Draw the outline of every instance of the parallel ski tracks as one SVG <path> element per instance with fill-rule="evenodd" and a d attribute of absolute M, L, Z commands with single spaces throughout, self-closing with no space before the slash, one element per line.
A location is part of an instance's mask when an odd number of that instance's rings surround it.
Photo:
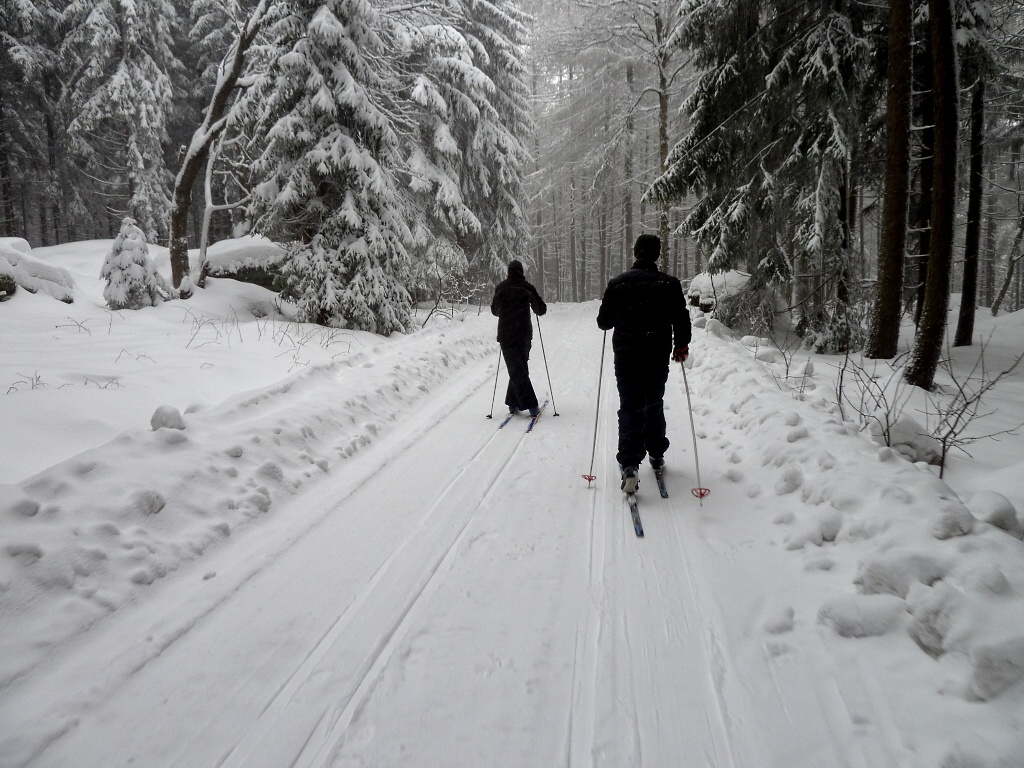
<path fill-rule="evenodd" d="M 569 768 L 581 768 L 592 765 L 596 739 L 597 725 L 596 694 L 600 668 L 598 646 L 602 640 L 605 617 L 605 554 L 610 525 L 615 525 L 608 511 L 610 494 L 606 490 L 606 482 L 592 491 L 589 509 L 590 520 L 588 526 L 589 541 L 588 580 L 589 599 L 585 603 L 588 609 L 578 618 L 573 664 L 572 688 L 567 726 L 565 765 Z M 609 445 L 608 432 L 605 428 L 602 435 L 601 455 L 606 455 Z M 605 406 L 603 394 L 600 407 Z"/>
<path fill-rule="evenodd" d="M 356 673 L 347 693 L 333 696 L 337 704 L 323 712 L 312 728 L 299 753 L 291 764 L 295 768 L 311 768 L 325 764 L 335 749 L 343 743 L 346 731 L 368 699 L 382 672 L 418 615 L 418 610 L 438 588 L 454 562 L 477 514 L 492 495 L 520 451 L 528 433 L 522 431 L 512 447 L 507 444 L 509 437 L 506 430 L 496 431 L 440 490 L 417 524 L 378 568 L 367 583 L 336 619 L 266 706 L 241 739 L 217 764 L 218 768 L 239 768 L 250 765 L 259 748 L 261 737 L 272 731 L 275 722 L 284 716 L 294 696 L 314 674 L 339 641 L 346 636 L 356 618 L 367 606 L 398 563 L 406 564 L 408 552 L 436 516 L 450 504 L 453 494 L 480 465 L 487 466 L 496 443 L 507 452 L 485 485 L 479 498 L 457 523 L 450 542 L 421 572 L 421 582 L 417 588 L 408 592 L 409 599 L 363 661 Z M 413 441 L 402 447 L 404 452 L 411 450 L 417 443 Z"/>

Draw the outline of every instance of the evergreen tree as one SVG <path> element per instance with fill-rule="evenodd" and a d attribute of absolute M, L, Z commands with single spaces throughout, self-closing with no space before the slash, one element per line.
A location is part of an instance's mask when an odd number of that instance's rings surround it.
<path fill-rule="evenodd" d="M 653 184 L 650 195 L 655 200 L 678 200 L 689 191 L 700 192 L 701 198 L 681 225 L 709 249 L 707 268 L 712 274 L 744 266 L 753 273 L 752 288 L 789 282 L 797 263 L 814 265 L 821 281 L 812 292 L 820 298 L 810 340 L 820 351 L 846 349 L 854 329 L 847 318 L 849 295 L 849 183 L 851 154 L 861 128 L 859 104 L 872 78 L 869 42 L 862 30 L 867 6 L 787 2 L 783 0 L 732 4 L 695 0 L 678 40 L 692 50 L 702 74 L 684 108 L 690 119 L 689 131 L 670 153 L 667 171 Z"/>
<path fill-rule="evenodd" d="M 127 211 L 136 218 L 150 240 L 166 234 L 171 176 L 164 159 L 167 114 L 172 100 L 171 70 L 180 65 L 173 56 L 170 45 L 176 32 L 176 13 L 169 0 L 72 0 L 62 15 L 68 30 L 59 54 L 66 67 L 64 109 L 72 117 L 66 129 L 71 150 L 84 174 L 100 182 L 110 212 Z"/>
<path fill-rule="evenodd" d="M 508 262 L 515 257 L 528 264 L 533 261 L 523 249 L 527 225 L 523 205 L 524 196 L 523 177 L 529 154 L 525 146 L 532 131 L 525 63 L 526 22 L 529 18 L 510 0 L 463 0 L 465 9 L 463 33 L 473 52 L 476 66 L 490 82 L 489 101 L 480 112 L 479 122 L 466 150 L 467 160 L 462 179 L 464 197 L 478 202 L 478 217 L 483 224 L 482 236 L 469 246 L 474 252 L 474 265 L 497 280 L 504 279 Z"/>
<path fill-rule="evenodd" d="M 126 217 L 110 251 L 106 256 L 99 276 L 106 281 L 103 296 L 108 306 L 113 310 L 134 309 L 155 305 L 169 297 L 169 288 L 149 257 L 147 241 L 144 233 L 130 217 Z"/>
<path fill-rule="evenodd" d="M 407 225 L 409 201 L 396 176 L 402 160 L 393 117 L 383 110 L 384 95 L 398 86 L 396 74 L 390 70 L 375 9 L 365 0 L 295 0 L 269 31 L 274 47 L 267 52 L 272 64 L 267 74 L 257 79 L 247 104 L 255 113 L 256 135 L 266 133 L 267 143 L 253 170 L 263 181 L 256 189 L 252 210 L 257 230 L 291 244 L 285 271 L 288 284 L 284 296 L 295 302 L 301 320 L 388 333 L 408 327 L 411 302 L 406 286 L 410 269 L 408 250 L 411 234 Z"/>

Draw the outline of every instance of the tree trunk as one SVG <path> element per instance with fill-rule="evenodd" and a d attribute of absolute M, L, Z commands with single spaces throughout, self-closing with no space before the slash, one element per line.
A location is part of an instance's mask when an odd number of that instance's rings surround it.
<path fill-rule="evenodd" d="M 903 290 L 903 276 L 907 231 L 911 110 L 912 52 L 912 13 L 911 0 L 890 0 L 889 27 L 889 54 L 887 74 L 887 92 L 885 194 L 883 206 L 882 241 L 878 259 L 878 273 L 871 328 L 864 355 L 873 359 L 891 359 L 897 355 Z"/>
<path fill-rule="evenodd" d="M 985 84 L 983 67 L 979 65 L 976 72 L 977 81 L 973 89 L 970 131 L 970 166 L 969 191 L 961 302 L 954 342 L 954 346 L 971 346 L 977 302 L 978 267 L 981 231 L 981 222 L 983 187 L 984 121 L 984 98 Z"/>
<path fill-rule="evenodd" d="M 655 41 L 659 48 L 658 63 L 658 129 L 659 175 L 665 174 L 668 169 L 667 161 L 669 150 L 668 125 L 669 121 L 669 86 L 666 71 L 670 49 L 665 45 L 663 23 L 661 16 L 656 13 L 654 18 L 655 32 Z M 662 244 L 662 263 L 671 271 L 673 250 L 670 236 L 669 213 L 669 203 L 664 200 L 660 203 L 659 222 L 659 234 Z"/>
<path fill-rule="evenodd" d="M 189 273 L 187 230 L 192 190 L 204 166 L 210 147 L 225 127 L 224 117 L 232 93 L 244 69 L 247 52 L 267 17 L 268 0 L 260 0 L 240 30 L 224 62 L 202 124 L 196 131 L 175 181 L 170 219 L 170 258 L 173 287 L 179 289 L 182 279 Z"/>
<path fill-rule="evenodd" d="M 570 172 L 569 209 L 569 238 L 570 300 L 575 303 L 579 301 L 578 288 L 577 230 L 577 223 L 576 210 L 577 204 L 575 182 L 575 170 Z"/>
<path fill-rule="evenodd" d="M 599 218 L 599 251 L 600 255 L 599 276 L 599 283 L 598 288 L 602 295 L 608 280 L 609 254 L 608 212 L 607 195 L 606 191 L 602 189 L 601 198 L 601 206 Z"/>
<path fill-rule="evenodd" d="M 922 127 L 919 133 L 921 155 L 919 169 L 919 184 L 920 192 L 916 209 L 915 223 L 918 233 L 916 252 L 911 268 L 916 265 L 911 284 L 916 292 L 915 325 L 919 325 L 924 302 L 931 234 L 930 215 L 931 217 L 935 141 L 933 93 L 932 88 L 934 80 L 931 61 L 932 46 L 927 36 L 922 47 L 924 60 L 920 69 L 922 94 L 920 102 L 921 120 Z"/>
<path fill-rule="evenodd" d="M 543 208 L 538 204 L 535 219 L 536 255 L 539 292 L 544 295 L 546 291 L 545 278 L 544 243 L 543 220 Z"/>
<path fill-rule="evenodd" d="M 589 280 L 590 273 L 587 246 L 587 220 L 585 217 L 580 227 L 579 240 L 580 262 L 580 277 L 578 295 L 578 301 L 586 301 L 590 299 Z"/>
<path fill-rule="evenodd" d="M 986 199 L 986 237 L 984 254 L 980 261 L 981 273 L 981 305 L 991 307 L 994 297 L 996 233 L 996 218 L 995 195 L 990 191 Z"/>
<path fill-rule="evenodd" d="M 554 288 L 555 302 L 562 302 L 562 277 L 560 239 L 558 221 L 558 195 L 557 188 L 552 190 L 552 224 L 555 274 L 554 277 L 555 283 Z"/>
<path fill-rule="evenodd" d="M 1024 233 L 1024 218 L 1022 218 L 1018 225 L 1010 255 L 1007 264 L 1007 271 L 998 295 L 992 304 L 991 311 L 993 316 L 997 316 L 1003 302 L 1013 279 L 1016 264 L 1020 257 L 1018 253 Z"/>
<path fill-rule="evenodd" d="M 912 357 L 905 376 L 909 384 L 928 390 L 932 388 L 943 345 L 948 309 L 955 220 L 958 102 L 957 70 L 952 0 L 929 0 L 929 23 L 933 64 L 933 92 L 935 141 L 931 219 L 931 231 L 925 299 Z"/>
<path fill-rule="evenodd" d="M 624 225 L 623 272 L 629 267 L 634 237 L 632 187 L 633 162 L 634 122 L 632 111 L 626 117 L 626 132 L 624 160 Z M 626 72 L 627 90 L 632 93 L 633 78 L 634 74 L 632 61 L 627 63 Z"/>

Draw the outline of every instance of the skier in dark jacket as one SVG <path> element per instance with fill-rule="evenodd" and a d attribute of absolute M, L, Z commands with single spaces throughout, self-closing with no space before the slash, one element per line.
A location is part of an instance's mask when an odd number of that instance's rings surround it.
<path fill-rule="evenodd" d="M 630 269 L 611 280 L 607 286 L 597 318 L 597 325 L 603 330 L 614 329 L 612 338 L 615 372 L 620 404 L 618 412 L 618 446 L 617 459 L 622 469 L 622 487 L 628 494 L 636 491 L 638 468 L 645 455 L 649 456 L 652 468 L 659 470 L 664 466 L 664 455 L 669 445 L 663 408 L 663 398 L 668 375 L 669 357 L 678 362 L 686 361 L 691 334 L 691 323 L 681 284 L 677 278 L 659 271 L 656 263 L 661 253 L 661 241 L 656 235 L 643 234 L 638 237 L 634 246 L 635 262 Z"/>
<path fill-rule="evenodd" d="M 491 313 L 499 318 L 498 323 L 497 337 L 510 377 L 505 400 L 511 414 L 527 408 L 533 417 L 538 414 L 538 400 L 529 376 L 528 360 L 532 342 L 532 319 L 530 315 L 531 307 L 538 316 L 546 314 L 546 305 L 534 286 L 525 280 L 522 262 L 513 259 L 508 265 L 508 277 L 497 286 L 491 304 Z"/>

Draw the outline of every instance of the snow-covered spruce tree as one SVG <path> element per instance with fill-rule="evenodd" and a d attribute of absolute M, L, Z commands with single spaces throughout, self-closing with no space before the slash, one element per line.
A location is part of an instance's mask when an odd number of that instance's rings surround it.
<path fill-rule="evenodd" d="M 476 201 L 476 212 L 483 225 L 482 236 L 465 247 L 472 257 L 471 266 L 480 273 L 499 280 L 505 277 L 508 262 L 515 257 L 530 266 L 532 258 L 524 249 L 527 226 L 524 210 L 524 170 L 531 157 L 526 147 L 533 130 L 530 108 L 524 45 L 527 37 L 526 23 L 529 19 L 512 0 L 462 0 L 464 16 L 462 31 L 471 48 L 476 66 L 490 80 L 489 103 L 481 112 L 467 149 L 463 181 L 463 194 L 467 199 Z"/>
<path fill-rule="evenodd" d="M 456 14 L 450 13 L 446 23 L 437 23 L 436 13 L 426 17 L 417 11 L 383 16 L 391 39 L 401 51 L 400 75 L 403 83 L 390 109 L 408 117 L 397 126 L 403 144 L 411 205 L 409 222 L 412 238 L 410 253 L 412 257 L 411 288 L 424 294 L 435 294 L 444 283 L 465 273 L 469 264 L 463 246 L 481 235 L 481 223 L 474 211 L 474 202 L 463 197 L 462 177 L 466 173 L 464 147 L 468 146 L 481 109 L 486 106 L 486 91 L 489 83 L 475 66 L 468 43 L 455 27 Z"/>
<path fill-rule="evenodd" d="M 301 320 L 386 334 L 409 327 L 411 301 L 408 291 L 410 231 L 406 223 L 410 202 L 397 177 L 403 159 L 392 116 L 382 109 L 386 94 L 398 85 L 391 58 L 380 35 L 376 10 L 365 0 L 292 0 L 279 20 L 268 31 L 274 49 L 262 52 L 272 64 L 248 94 L 246 108 L 254 111 L 256 136 L 266 135 L 266 144 L 253 169 L 255 177 L 265 180 L 256 187 L 251 210 L 256 230 L 274 239 L 291 243 L 285 269 L 287 286 L 282 296 L 294 302 Z"/>
<path fill-rule="evenodd" d="M 177 13 L 169 0 L 74 0 L 65 8 L 63 20 L 69 30 L 60 51 L 67 84 L 63 107 L 72 118 L 68 126 L 69 148 L 84 173 L 101 182 L 97 193 L 107 199 L 106 208 L 111 213 L 133 215 L 150 240 L 166 234 L 172 177 L 164 161 L 163 145 L 166 140 L 166 118 L 172 97 L 170 71 L 179 65 L 170 48 Z"/>
<path fill-rule="evenodd" d="M 476 280 L 489 282 L 492 276 L 503 275 L 508 260 L 518 256 L 525 225 L 521 212 L 523 164 L 527 156 L 523 147 L 530 125 L 524 95 L 521 15 L 508 3 L 452 1 L 426 9 L 422 7 L 390 8 L 382 16 L 394 47 L 402 52 L 399 72 L 403 85 L 389 111 L 402 117 L 395 126 L 407 146 L 407 172 L 416 207 L 412 222 L 415 285 L 464 274 L 471 258 Z"/>
<path fill-rule="evenodd" d="M 156 269 L 149 256 L 146 235 L 129 216 L 122 223 L 120 231 L 104 261 L 100 274 L 101 278 L 106 280 L 103 296 L 108 306 L 113 310 L 134 309 L 155 305 L 170 296 L 169 286 Z"/>
<path fill-rule="evenodd" d="M 655 200 L 676 200 L 693 191 L 701 198 L 681 225 L 709 248 L 707 267 L 712 274 L 743 266 L 752 273 L 751 290 L 789 283 L 795 273 L 817 273 L 818 282 L 795 296 L 793 304 L 814 306 L 810 339 L 820 349 L 842 350 L 849 341 L 849 200 L 851 156 L 859 130 L 859 105 L 873 73 L 862 15 L 873 12 L 865 7 L 824 4 L 794 5 L 779 1 L 726 4 L 704 0 L 693 0 L 679 43 L 695 52 L 695 65 L 703 72 L 685 106 L 691 128 L 669 154 L 667 171 L 655 182 L 648 195 Z"/>

